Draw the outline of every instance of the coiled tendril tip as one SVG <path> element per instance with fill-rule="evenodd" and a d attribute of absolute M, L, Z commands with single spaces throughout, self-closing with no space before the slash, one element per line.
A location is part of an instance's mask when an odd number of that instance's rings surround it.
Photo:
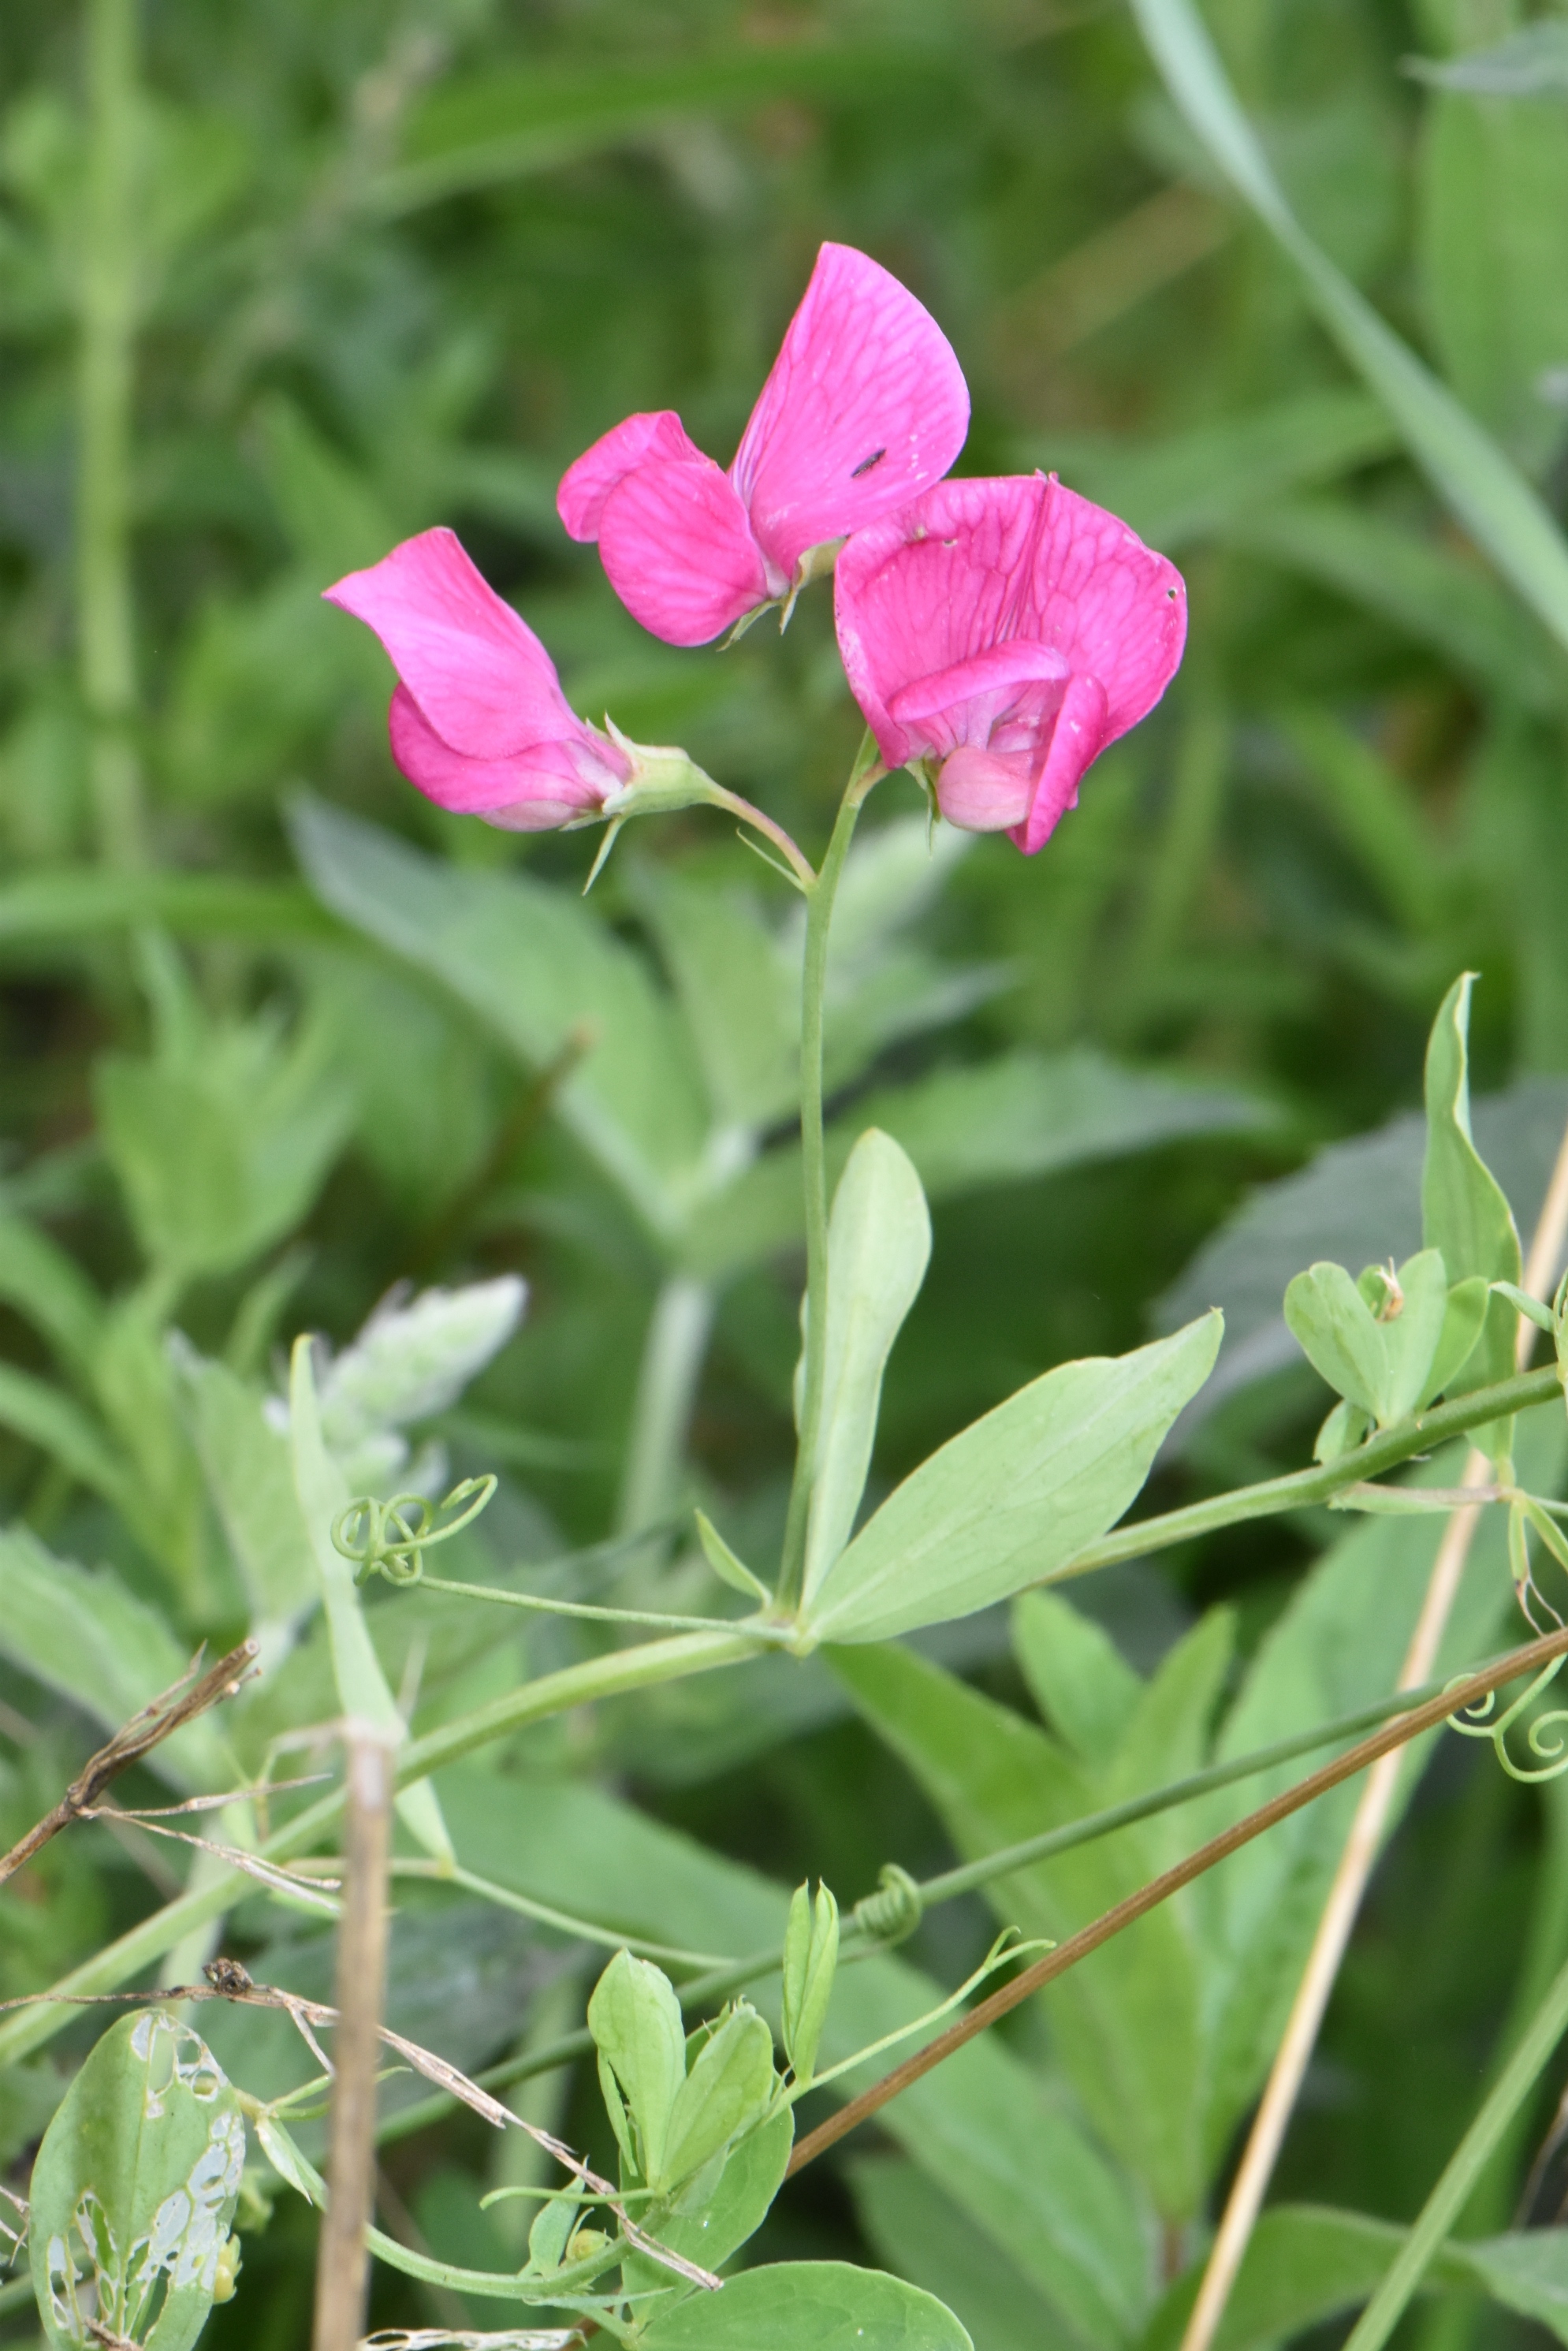
<path fill-rule="evenodd" d="M 499 1481 L 494 1473 L 462 1479 L 436 1507 L 424 1495 L 402 1493 L 385 1499 L 366 1496 L 355 1499 L 334 1520 L 330 1532 L 334 1549 L 353 1564 L 355 1585 L 363 1585 L 375 1572 L 397 1587 L 417 1583 L 423 1572 L 423 1550 L 450 1539 L 476 1520 L 493 1498 Z M 458 1514 L 443 1521 L 444 1514 L 453 1511 Z"/>

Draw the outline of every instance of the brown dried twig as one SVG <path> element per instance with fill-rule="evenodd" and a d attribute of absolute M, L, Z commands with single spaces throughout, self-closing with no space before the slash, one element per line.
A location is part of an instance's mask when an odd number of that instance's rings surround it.
<path fill-rule="evenodd" d="M 0 1859 L 0 1884 L 4 1884 L 58 1833 L 88 1813 L 111 1782 L 172 1734 L 218 1702 L 234 1696 L 254 1670 L 258 1644 L 247 1638 L 197 1678 L 201 1651 L 185 1675 L 124 1725 L 104 1747 L 96 1752 L 57 1805 Z"/>
<path fill-rule="evenodd" d="M 1568 1627 L 1513 1651 L 1399 1718 L 1255 1811 L 1060 1944 L 970 2011 L 956 2023 L 842 2107 L 795 2146 L 787 2176 L 794 2174 L 980 2032 L 1245 1844 L 1322 1794 L 1408 1741 L 1472 1707 L 1509 1682 L 1568 1652 Z"/>

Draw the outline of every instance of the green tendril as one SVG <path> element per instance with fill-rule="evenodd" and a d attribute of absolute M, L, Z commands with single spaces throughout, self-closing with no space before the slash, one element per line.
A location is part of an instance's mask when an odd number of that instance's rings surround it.
<path fill-rule="evenodd" d="M 1490 1740 L 1506 1774 L 1521 1783 L 1539 1783 L 1556 1779 L 1568 1771 L 1568 1741 L 1560 1727 L 1568 1723 L 1568 1708 L 1552 1708 L 1538 1716 L 1529 1728 L 1525 1745 L 1541 1761 L 1535 1766 L 1516 1762 L 1507 1748 L 1508 1734 L 1537 1695 L 1555 1679 L 1565 1661 L 1561 1656 L 1551 1662 L 1494 1722 L 1490 1719 L 1496 1704 L 1495 1691 L 1461 1715 L 1449 1717 L 1449 1728 L 1464 1736 Z"/>
<path fill-rule="evenodd" d="M 451 1539 L 476 1520 L 492 1499 L 499 1482 L 494 1473 L 464 1479 L 435 1507 L 423 1495 L 406 1492 L 383 1500 L 369 1496 L 357 1498 L 334 1520 L 330 1536 L 335 1550 L 354 1564 L 354 1583 L 363 1585 L 374 1572 L 400 1588 L 418 1583 L 423 1573 L 423 1551 Z M 458 1514 L 441 1523 L 444 1514 L 455 1510 Z"/>
<path fill-rule="evenodd" d="M 856 1903 L 852 1915 L 854 1923 L 865 1935 L 888 1949 L 908 1938 L 920 1926 L 924 1913 L 924 1898 L 920 1886 L 902 1865 L 890 1862 L 879 1871 L 878 1888 Z"/>

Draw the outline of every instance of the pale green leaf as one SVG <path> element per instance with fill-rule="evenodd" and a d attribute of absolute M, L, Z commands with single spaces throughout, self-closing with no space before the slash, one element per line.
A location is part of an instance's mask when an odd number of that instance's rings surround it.
<path fill-rule="evenodd" d="M 70 1396 L 47 1380 L 0 1363 L 0 1425 L 53 1457 L 71 1477 L 113 1503 L 125 1504 L 129 1483 L 127 1468 L 108 1441 L 99 1423 Z"/>
<path fill-rule="evenodd" d="M 973 1612 L 1062 1572 L 1077 1552 L 1115 1523 L 1141 1490 L 1162 1437 L 1211 1371 L 1222 1331 L 1221 1317 L 1210 1313 L 1173 1336 L 1121 1357 L 1069 1364 L 1045 1374 L 944 1446 L 894 1491 L 841 1556 L 804 1621 L 812 1638 L 836 1642 L 868 1642 Z"/>
<path fill-rule="evenodd" d="M 421 855 L 381 830 L 304 800 L 294 811 L 293 840 L 308 876 L 324 904 L 406 962 L 438 979 L 477 1015 L 533 1072 L 556 1071 L 550 1100 L 559 1115 L 657 1234 L 669 1238 L 683 1222 L 706 1138 L 706 1122 L 691 1043 L 668 998 L 656 988 L 643 962 L 580 898 L 525 876 L 463 870 Z"/>
<path fill-rule="evenodd" d="M 613 2069 L 640 2134 L 640 2166 L 649 2181 L 663 2186 L 666 2181 L 672 2114 L 685 2080 L 685 2031 L 678 2002 L 668 1979 L 659 1968 L 623 1950 L 617 1952 L 601 1976 L 588 2004 L 588 2026 L 602 2060 Z"/>
<path fill-rule="evenodd" d="M 806 1611 L 851 1536 L 871 1462 L 885 1366 L 894 1342 L 923 1281 L 931 1251 L 931 1225 L 920 1181 L 907 1155 L 892 1139 L 873 1126 L 856 1143 L 834 1195 L 828 1238 L 827 1322 L 820 1431 L 812 1473 L 802 1598 Z"/>
<path fill-rule="evenodd" d="M 1062 1597 L 1050 1591 L 1026 1592 L 1014 1603 L 1011 1631 L 1013 1652 L 1036 1704 L 1053 1729 L 1084 1762 L 1094 1768 L 1108 1763 L 1121 1740 L 1141 1697 L 1140 1678 L 1124 1660 L 1107 1634 Z"/>
<path fill-rule="evenodd" d="M 716 2294 L 698 2293 L 653 2323 L 644 2339 L 649 2351 L 972 2351 L 969 2337 L 953 2314 L 929 2294 L 882 2273 L 835 2262 L 800 2262 L 746 2270 Z"/>
<path fill-rule="evenodd" d="M 1407 446 L 1463 527 L 1560 643 L 1568 647 L 1568 546 L 1548 511 L 1503 454 L 1301 227 L 1226 77 L 1224 68 L 1194 0 L 1131 0 L 1135 19 L 1175 102 L 1217 165 L 1295 264 L 1322 319 L 1397 423 Z"/>
<path fill-rule="evenodd" d="M 1472 1277 L 1518 1283 L 1522 1270 L 1520 1241 L 1509 1201 L 1475 1147 L 1470 1125 L 1468 1041 L 1469 1002 L 1474 975 L 1465 974 L 1451 987 L 1433 1024 L 1426 1064 L 1427 1137 L 1422 1180 L 1423 1227 L 1427 1245 L 1440 1249 L 1450 1280 L 1456 1283 Z M 1491 1298 L 1479 1338 L 1450 1383 L 1452 1392 L 1460 1394 L 1508 1378 L 1513 1370 L 1515 1313 L 1504 1297 Z"/>
<path fill-rule="evenodd" d="M 1383 1333 L 1352 1277 L 1343 1266 L 1322 1260 L 1293 1279 L 1285 1291 L 1284 1312 L 1288 1326 L 1311 1362 L 1333 1390 L 1379 1421 L 1386 1417 L 1385 1406 L 1390 1370 Z"/>
<path fill-rule="evenodd" d="M 90 2351 L 108 2334 L 153 2351 L 190 2351 L 212 2307 L 219 2256 L 230 2231 L 245 2162 L 246 2136 L 235 2092 L 196 2033 L 162 2011 L 148 2011 L 120 2019 L 97 2042 L 45 2135 L 32 2174 L 30 2242 L 35 2291 L 44 2331 L 54 2351 Z"/>
<path fill-rule="evenodd" d="M 300 1512 L 288 1438 L 267 1420 L 261 1396 L 222 1364 L 204 1360 L 186 1344 L 176 1349 L 175 1364 L 183 1382 L 193 1435 L 208 1487 L 244 1588 L 255 1626 L 280 1635 L 317 1603 L 319 1593 L 308 1531 Z"/>
<path fill-rule="evenodd" d="M 697 2048 L 685 2078 L 677 2090 L 669 2117 L 663 2175 L 674 2187 L 695 2176 L 736 2138 L 761 2119 L 776 2087 L 772 2036 L 761 2015 L 741 2001 Z"/>
<path fill-rule="evenodd" d="M 103 1303 L 90 1280 L 71 1257 L 37 1227 L 19 1216 L 0 1216 L 0 1298 L 32 1323 L 70 1367 L 79 1370 L 89 1363 L 102 1323 Z"/>

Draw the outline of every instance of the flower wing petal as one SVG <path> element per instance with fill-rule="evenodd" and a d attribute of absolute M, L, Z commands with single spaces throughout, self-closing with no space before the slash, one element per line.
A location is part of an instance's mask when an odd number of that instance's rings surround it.
<path fill-rule="evenodd" d="M 484 580 L 450 529 L 440 527 L 403 542 L 374 567 L 348 575 L 324 592 L 326 599 L 362 621 L 379 636 L 401 679 L 431 728 L 455 751 L 481 759 L 502 759 L 538 740 L 576 734 L 581 726 L 562 695 L 549 655 L 527 624 Z"/>
<path fill-rule="evenodd" d="M 1186 625 L 1186 587 L 1173 564 L 1147 547 L 1121 519 L 1051 478 L 1044 485 L 1047 494 L 1018 632 L 1054 644 L 1065 654 L 1074 674 L 1086 673 L 1098 680 L 1106 701 L 1104 743 L 1110 743 L 1139 721 L 1158 700 L 1181 661 Z"/>
<path fill-rule="evenodd" d="M 1027 855 L 1037 852 L 1050 837 L 1062 815 L 1076 803 L 1081 778 L 1113 737 L 1109 725 L 1107 697 L 1097 677 L 1079 673 L 1070 682 L 1056 723 L 1047 757 L 1024 821 L 1010 829 L 1009 836 Z"/>
<path fill-rule="evenodd" d="M 854 248 L 826 243 L 747 425 L 731 472 L 763 552 L 789 578 L 805 549 L 860 529 L 906 503 L 946 472 L 963 446 L 969 417 L 969 395 L 955 353 L 929 312 L 891 274 Z"/>
<path fill-rule="evenodd" d="M 590 764 L 578 746 L 559 740 L 543 743 L 508 758 L 469 758 L 453 748 L 428 724 L 407 687 L 397 687 L 389 710 L 389 735 L 393 758 L 401 772 L 433 801 L 452 811 L 476 814 L 509 830 L 549 830 L 601 805 L 618 780 L 607 767 L 601 782 L 582 772 Z"/>
<path fill-rule="evenodd" d="M 672 644 L 692 646 L 708 643 L 769 596 L 766 568 L 734 487 L 720 467 L 700 454 L 690 459 L 647 461 L 627 475 L 605 499 L 600 520 L 600 552 L 610 582 L 633 617 L 656 636 Z"/>
<path fill-rule="evenodd" d="M 642 464 L 652 459 L 703 458 L 674 411 L 632 414 L 599 439 L 569 467 L 558 488 L 557 508 L 570 537 L 588 543 L 599 538 L 604 502 L 614 488 Z"/>

